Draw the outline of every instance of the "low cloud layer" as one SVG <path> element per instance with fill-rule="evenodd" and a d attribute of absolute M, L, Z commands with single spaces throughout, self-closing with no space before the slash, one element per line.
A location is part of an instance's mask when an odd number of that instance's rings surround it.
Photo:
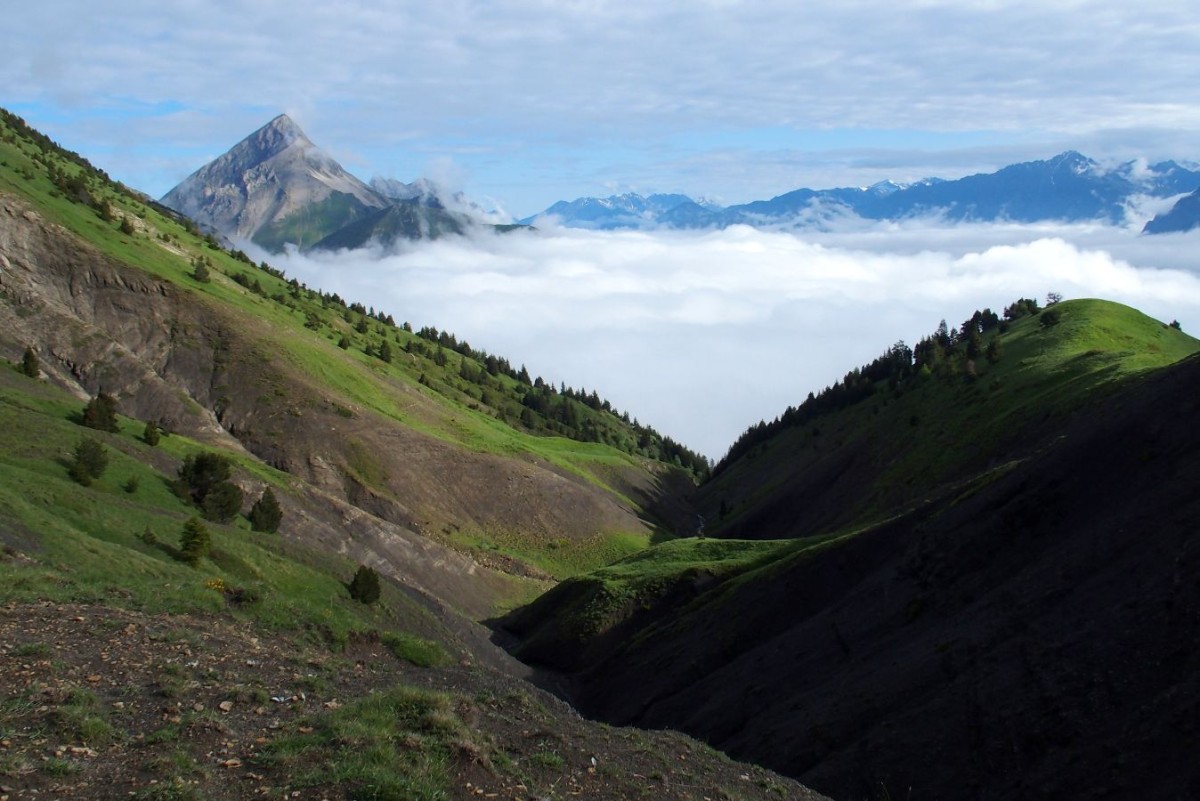
<path fill-rule="evenodd" d="M 772 417 L 877 355 L 900 338 L 912 344 L 946 318 L 952 326 L 983 306 L 998 310 L 1020 295 L 1041 298 L 1053 290 L 1068 298 L 1101 297 L 1130 304 L 1164 321 L 1179 319 L 1185 331 L 1200 332 L 1200 279 L 1185 254 L 1199 252 L 1200 235 L 1148 237 L 1108 226 L 957 226 L 939 229 L 887 225 L 847 233 L 787 234 L 738 227 L 706 233 L 606 233 L 554 230 L 423 243 L 395 256 L 363 251 L 270 259 L 303 282 L 365 303 L 418 327 L 432 324 L 556 383 L 596 390 L 621 409 L 713 458 L 719 458 L 747 425 Z"/>

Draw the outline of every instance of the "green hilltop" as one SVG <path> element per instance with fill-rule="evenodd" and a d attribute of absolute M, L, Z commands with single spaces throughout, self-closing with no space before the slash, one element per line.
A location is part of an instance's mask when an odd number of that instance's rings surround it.
<path fill-rule="evenodd" d="M 911 348 L 902 343 L 781 416 L 749 428 L 697 493 L 708 536 L 671 541 L 570 579 L 499 621 L 522 660 L 562 672 L 577 706 L 610 722 L 686 730 L 733 754 L 768 765 L 835 797 L 888 798 L 904 791 L 962 799 L 987 789 L 998 797 L 1020 797 L 1031 780 L 1053 795 L 1090 786 L 1156 786 L 1168 795 L 1183 763 L 1168 754 L 1098 780 L 1079 767 L 1125 741 L 1116 731 L 1159 725 L 1148 710 L 1195 682 L 1177 664 L 1161 676 L 1151 667 L 1126 673 L 1129 659 L 1161 660 L 1177 640 L 1196 641 L 1170 586 L 1195 567 L 1187 555 L 1198 503 L 1194 491 L 1199 340 L 1126 306 L 1093 298 L 1057 302 L 1045 308 L 1022 298 L 999 315 L 982 309 L 958 327 L 942 326 Z M 1102 722 L 1078 681 L 1081 674 L 1128 687 L 1129 699 L 1106 708 Z M 999 774 L 980 766 L 1006 764 L 1005 731 L 1044 744 Z M 981 696 L 1000 704 L 980 710 Z"/>

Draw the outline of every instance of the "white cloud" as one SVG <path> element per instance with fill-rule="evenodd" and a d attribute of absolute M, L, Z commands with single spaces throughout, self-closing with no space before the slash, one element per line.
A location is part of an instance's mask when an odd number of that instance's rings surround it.
<path fill-rule="evenodd" d="M 958 226 L 933 230 L 910 223 L 853 232 L 794 235 L 738 227 L 709 233 L 590 232 L 567 229 L 426 243 L 391 257 L 359 252 L 271 260 L 305 282 L 368 303 L 416 326 L 434 325 L 554 381 L 597 390 L 616 406 L 716 459 L 749 424 L 772 417 L 877 355 L 901 337 L 912 344 L 945 317 L 954 324 L 983 306 L 998 309 L 1015 298 L 1057 291 L 1068 297 L 1103 297 L 1127 303 L 1163 320 L 1179 319 L 1186 330 L 1200 331 L 1200 277 L 1190 271 L 1187 254 L 1197 252 L 1200 236 L 1137 237 L 1132 231 L 1100 226 Z"/>

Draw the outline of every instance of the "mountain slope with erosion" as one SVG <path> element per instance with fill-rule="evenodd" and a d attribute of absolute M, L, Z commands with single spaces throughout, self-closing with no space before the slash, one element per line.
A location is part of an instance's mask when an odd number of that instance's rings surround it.
<path fill-rule="evenodd" d="M 12 799 L 242 799 L 246 797 L 472 799 L 494 793 L 510 797 L 554 797 L 566 791 L 614 801 L 634 797 L 819 798 L 760 768 L 738 764 L 680 735 L 611 728 L 584 721 L 566 705 L 525 683 L 525 668 L 510 660 L 446 602 L 450 592 L 470 592 L 471 582 L 446 589 L 441 600 L 408 580 L 420 555 L 369 551 L 386 523 L 312 492 L 304 484 L 245 455 L 175 433 L 148 444 L 142 421 L 121 417 L 112 433 L 79 425 L 80 400 L 48 380 L 3 365 L 0 378 L 0 791 Z M 234 462 L 233 480 L 251 498 L 270 486 L 284 509 L 279 533 L 254 532 L 241 514 L 226 523 L 205 522 L 212 550 L 190 564 L 181 557 L 180 532 L 197 509 L 170 489 L 183 457 L 222 452 Z M 100 444 L 108 466 L 84 488 L 70 477 L 66 464 L 80 438 Z M 369 556 L 384 574 L 377 603 L 359 604 L 346 589 L 356 564 Z M 322 528 L 342 543 L 310 542 L 304 532 Z"/>
<path fill-rule="evenodd" d="M 306 287 L 207 239 L 6 113 L 0 115 L 0 451 L 0 794 L 7 798 L 239 799 L 248 797 L 456 799 L 506 797 L 820 798 L 793 782 L 729 759 L 680 735 L 614 729 L 591 723 L 522 680 L 530 672 L 492 645 L 475 619 L 545 584 L 545 570 L 572 572 L 640 547 L 670 519 L 693 479 L 656 458 L 683 454 L 650 430 L 628 424 L 605 403 L 551 391 L 501 360 L 434 330 L 395 325 L 390 316 Z M 202 455 L 222 456 L 244 501 L 228 519 L 201 522 L 209 549 L 185 547 L 201 511 L 177 486 L 184 465 Z M 253 531 L 249 506 L 270 488 L 283 512 L 278 533 Z M 111 393 L 119 412 L 110 431 L 86 427 L 85 401 Z M 350 577 L 367 564 L 381 574 L 379 599 L 360 604 Z M 104 458 L 86 481 L 72 468 L 87 443 Z M 522 563 L 520 551 L 556 558 Z"/>
<path fill-rule="evenodd" d="M 1200 788 L 1200 775 L 1189 752 L 1200 710 L 1200 556 L 1194 522 L 1200 514 L 1195 478 L 1200 472 L 1200 361 L 1195 340 L 1126 308 L 1098 301 L 1074 301 L 1012 321 L 1001 360 L 972 379 L 945 366 L 908 388 L 881 388 L 839 410 L 817 413 L 796 427 L 781 427 L 736 458 L 702 489 L 702 504 L 723 533 L 760 538 L 676 540 L 565 583 L 503 620 L 518 657 L 562 671 L 557 685 L 583 710 L 610 722 L 684 730 L 736 756 L 768 765 L 838 799 L 939 798 L 1190 797 Z"/>
<path fill-rule="evenodd" d="M 422 547 L 469 549 L 478 560 L 521 574 L 560 573 L 599 563 L 639 547 L 679 512 L 671 499 L 682 486 L 658 457 L 683 451 L 649 429 L 633 427 L 599 401 L 593 407 L 549 389 L 501 360 L 433 329 L 396 325 L 388 315 L 309 289 L 269 268 L 232 258 L 97 177 L 89 184 L 91 204 L 63 195 L 36 159 L 54 159 L 20 138 L 2 144 L 10 167 L 0 174 L 0 189 L 27 193 L 28 201 L 6 195 L 0 215 L 4 354 L 16 359 L 27 344 L 34 347 L 49 378 L 83 397 L 105 390 L 119 399 L 119 411 L 254 456 L 338 501 L 400 529 Z M 480 593 L 464 592 L 449 597 L 475 598 Z M 196 280 L 199 264 L 208 280 Z M 536 398 L 538 411 L 523 404 Z"/>

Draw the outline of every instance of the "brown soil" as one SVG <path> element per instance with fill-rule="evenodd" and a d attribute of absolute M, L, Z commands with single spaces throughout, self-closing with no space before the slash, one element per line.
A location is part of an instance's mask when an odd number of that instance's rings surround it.
<path fill-rule="evenodd" d="M 484 749 L 465 748 L 453 760 L 448 798 L 548 799 L 573 797 L 596 799 L 815 799 L 820 797 L 765 770 L 733 762 L 679 734 L 607 727 L 580 719 L 567 705 L 500 671 L 464 662 L 442 668 L 418 668 L 396 659 L 376 641 L 359 640 L 339 654 L 276 635 L 260 635 L 244 624 L 223 618 L 147 614 L 98 606 L 41 604 L 0 607 L 0 801 L 22 799 L 195 798 L 218 799 L 272 798 L 323 799 L 356 797 L 352 788 L 330 784 L 296 786 L 289 775 L 260 756 L 276 738 L 301 732 L 317 717 L 372 692 L 402 684 L 451 693 L 458 715 L 473 726 Z M 550 749 L 558 757 L 550 765 L 534 756 Z"/>

